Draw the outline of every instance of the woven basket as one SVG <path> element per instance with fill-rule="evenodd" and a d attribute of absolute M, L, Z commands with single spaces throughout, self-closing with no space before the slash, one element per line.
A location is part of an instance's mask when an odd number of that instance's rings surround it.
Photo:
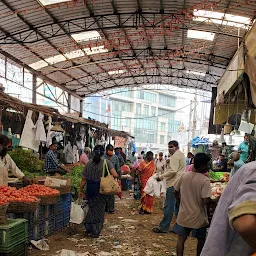
<path fill-rule="evenodd" d="M 0 208 L 0 216 L 5 216 L 7 211 L 8 205 L 9 204 L 4 204 L 6 205 L 1 205 Z"/>
<path fill-rule="evenodd" d="M 35 197 L 40 198 L 40 205 L 49 205 L 56 204 L 57 201 L 59 197 L 59 193 L 58 195 L 53 195 L 49 196 L 51 195 L 43 196 L 37 196 Z"/>
<path fill-rule="evenodd" d="M 71 186 L 61 186 L 59 187 L 51 187 L 49 188 L 55 189 L 59 191 L 61 195 L 70 193 L 71 189 Z"/>
<path fill-rule="evenodd" d="M 8 220 L 8 216 L 6 214 L 2 216 L 0 216 L 0 225 L 4 225 L 7 224 Z"/>
<path fill-rule="evenodd" d="M 38 206 L 39 206 L 40 200 L 36 201 L 38 202 L 9 202 L 7 212 L 10 213 L 22 213 L 35 212 Z"/>

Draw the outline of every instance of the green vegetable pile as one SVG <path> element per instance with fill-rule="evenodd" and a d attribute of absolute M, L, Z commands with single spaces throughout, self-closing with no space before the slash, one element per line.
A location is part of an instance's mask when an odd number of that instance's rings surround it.
<path fill-rule="evenodd" d="M 31 150 L 24 150 L 21 148 L 16 148 L 9 152 L 8 153 L 12 158 L 20 170 L 25 173 L 26 172 L 42 172 L 42 171 L 44 167 L 44 161 L 41 160 L 36 157 Z"/>
<path fill-rule="evenodd" d="M 84 165 L 79 165 L 81 166 L 77 166 L 70 168 L 71 170 L 71 172 L 66 174 L 65 177 L 67 178 L 71 178 L 72 180 L 72 184 L 71 191 L 74 197 L 78 196 L 78 193 L 80 189 L 80 185 L 82 178 L 82 173 L 85 167 Z"/>
<path fill-rule="evenodd" d="M 24 173 L 24 175 L 30 179 L 33 179 L 40 176 L 46 176 L 46 173 L 42 171 L 43 172 L 30 172 L 25 170 Z"/>

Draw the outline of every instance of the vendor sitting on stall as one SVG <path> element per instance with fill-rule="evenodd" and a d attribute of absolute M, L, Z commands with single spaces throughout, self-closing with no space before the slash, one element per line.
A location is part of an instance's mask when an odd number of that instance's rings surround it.
<path fill-rule="evenodd" d="M 227 160 L 225 159 L 225 155 L 221 154 L 219 155 L 219 159 L 216 169 L 215 167 L 213 171 L 220 172 L 227 172 Z"/>
<path fill-rule="evenodd" d="M 50 148 L 48 152 L 46 153 L 45 158 L 45 167 L 46 173 L 50 175 L 54 175 L 57 173 L 63 175 L 70 171 L 69 169 L 65 167 L 65 165 L 59 163 L 57 159 L 57 153 L 56 155 L 57 148 L 57 144 L 58 143 L 54 142 L 50 145 Z"/>
<path fill-rule="evenodd" d="M 12 173 L 13 175 L 14 176 L 18 178 L 22 178 L 23 181 L 29 183 L 31 183 L 30 179 L 27 178 L 20 170 L 16 165 L 12 158 L 11 158 L 9 154 L 7 154 L 7 145 L 9 144 L 9 140 L 7 136 L 0 134 L 0 179 L 0 186 L 4 185 L 8 185 L 8 171 Z"/>

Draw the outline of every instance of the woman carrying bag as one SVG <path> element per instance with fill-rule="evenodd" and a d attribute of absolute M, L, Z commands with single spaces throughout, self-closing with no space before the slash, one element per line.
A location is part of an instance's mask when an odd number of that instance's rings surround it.
<path fill-rule="evenodd" d="M 102 176 L 108 176 L 109 173 L 115 178 L 119 177 L 113 166 L 111 162 L 107 160 L 103 160 L 102 157 L 104 154 L 104 147 L 100 145 L 96 145 L 93 151 L 94 157 L 87 164 L 82 174 L 82 180 L 80 186 L 80 197 L 83 197 L 83 191 L 86 183 L 87 184 L 86 189 L 86 195 L 88 200 L 89 210 L 86 217 L 85 222 L 86 233 L 90 236 L 95 238 L 99 237 L 101 231 L 103 227 L 104 221 L 104 217 L 106 205 L 106 195 L 100 193 L 100 189 Z"/>

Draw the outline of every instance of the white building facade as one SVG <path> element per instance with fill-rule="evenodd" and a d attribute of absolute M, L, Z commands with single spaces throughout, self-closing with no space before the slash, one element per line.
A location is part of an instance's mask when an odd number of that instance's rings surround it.
<path fill-rule="evenodd" d="M 98 104 L 92 104 L 92 98 L 96 96 L 88 97 L 85 101 L 84 106 L 84 116 L 98 120 L 109 120 L 110 128 L 118 130 L 122 130 L 128 132 L 134 136 L 138 152 L 151 150 L 155 152 L 162 151 L 167 152 L 167 145 L 172 136 L 172 133 L 177 133 L 182 122 L 177 120 L 180 112 L 177 109 L 177 98 L 174 93 L 162 92 L 152 90 L 120 89 L 112 90 L 109 96 L 108 106 L 106 103 L 104 110 L 100 106 L 100 100 L 97 100 Z M 98 105 L 97 109 L 92 105 Z"/>

